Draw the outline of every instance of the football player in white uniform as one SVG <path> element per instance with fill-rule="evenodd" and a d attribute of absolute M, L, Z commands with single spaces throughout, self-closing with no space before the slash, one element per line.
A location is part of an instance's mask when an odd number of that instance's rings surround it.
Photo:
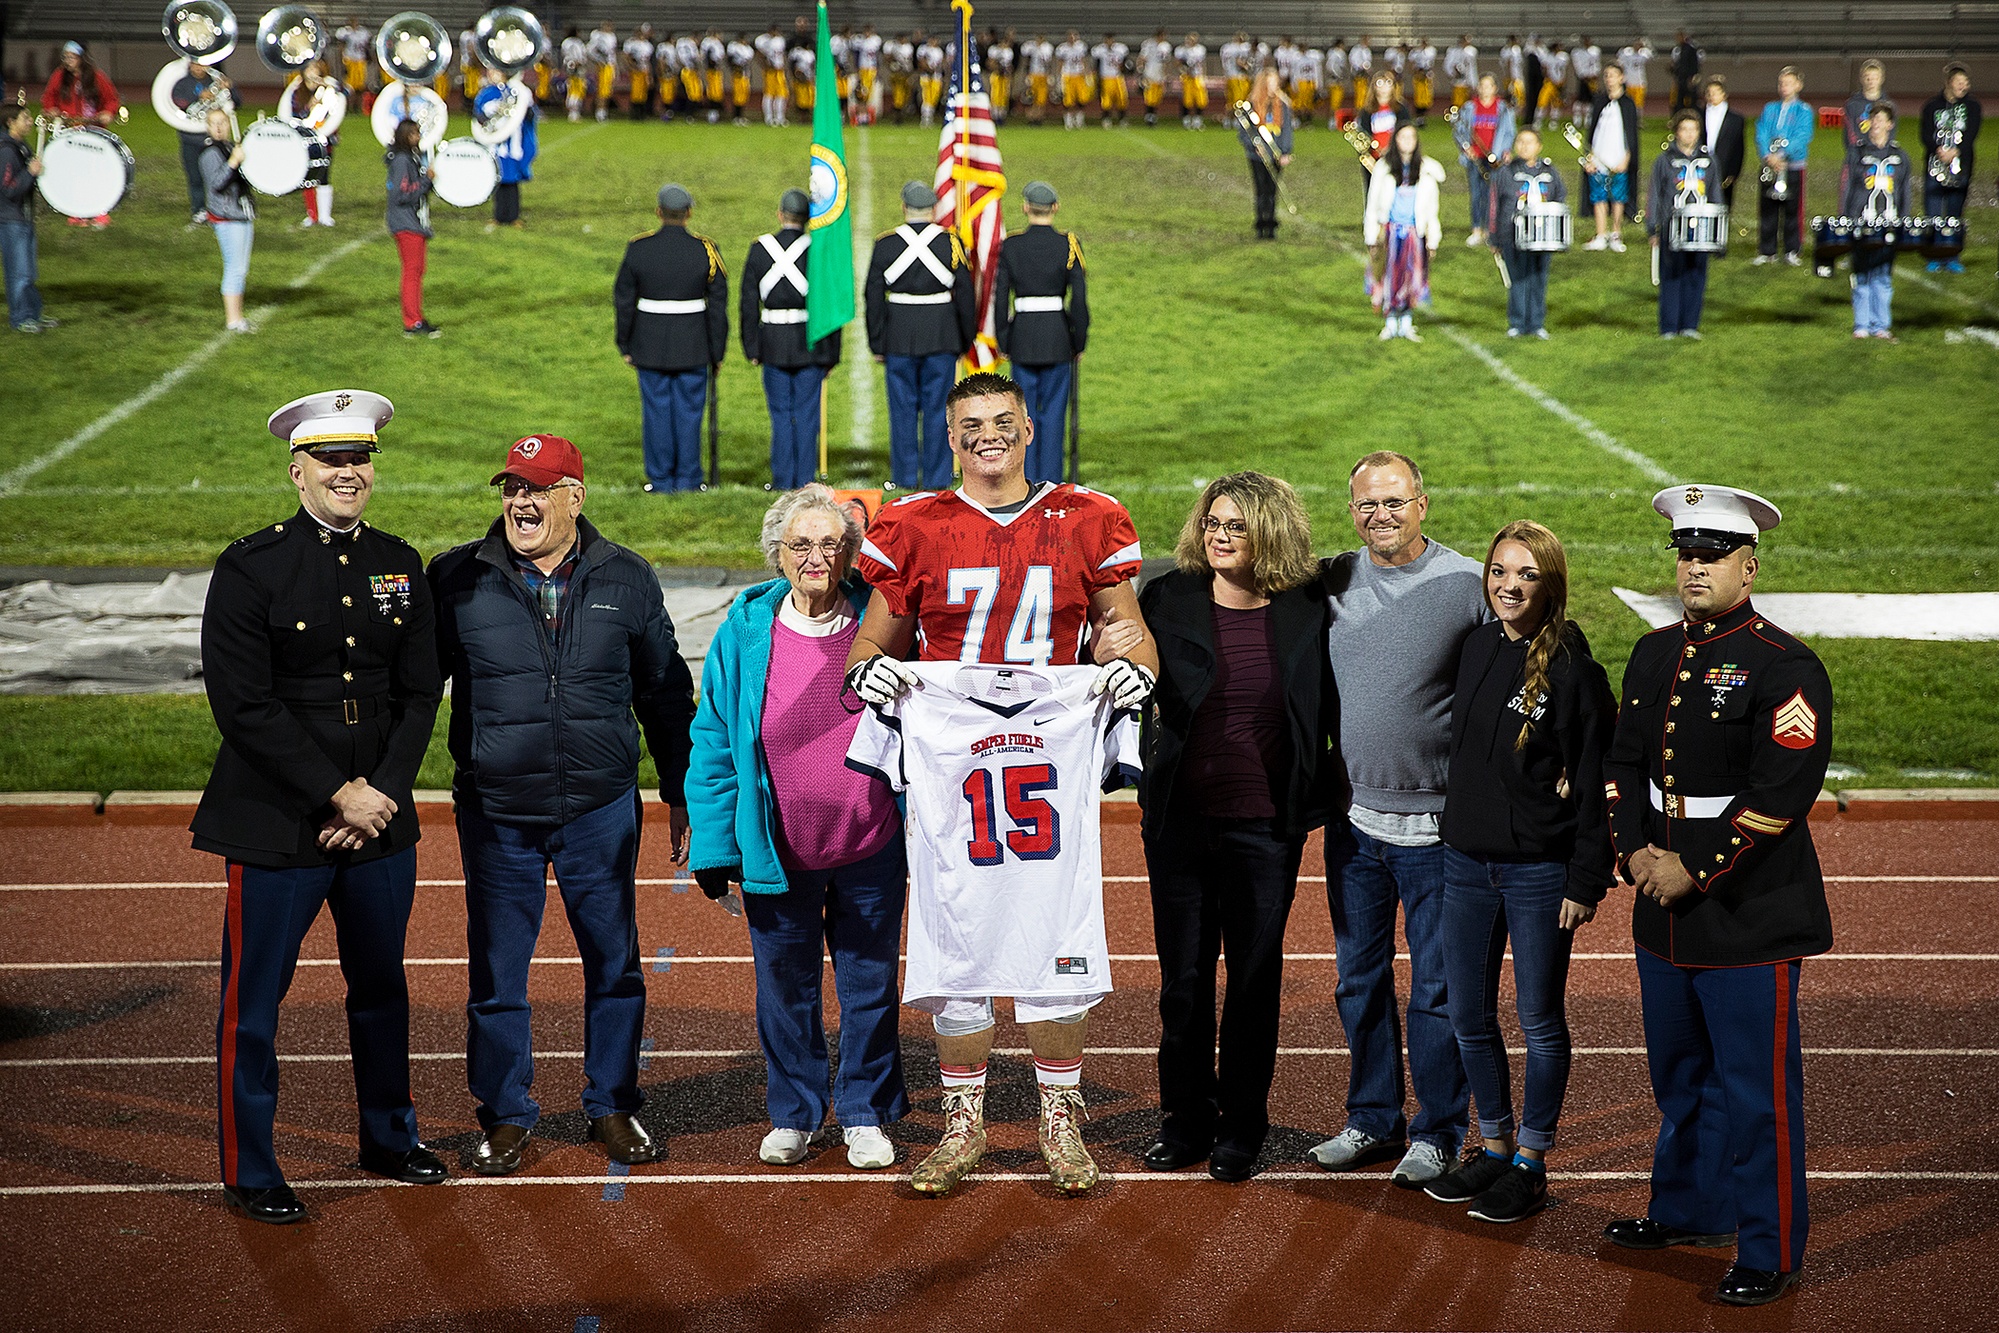
<path fill-rule="evenodd" d="M 1201 42 L 1199 32 L 1189 32 L 1184 43 L 1174 49 L 1173 55 L 1180 72 L 1181 121 L 1184 129 L 1198 130 L 1204 128 L 1208 96 L 1206 81 L 1206 65 L 1207 49 Z"/>

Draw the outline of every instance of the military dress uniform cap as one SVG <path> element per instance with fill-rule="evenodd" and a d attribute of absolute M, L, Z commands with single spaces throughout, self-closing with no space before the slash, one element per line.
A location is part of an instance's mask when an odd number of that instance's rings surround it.
<path fill-rule="evenodd" d="M 270 416 L 266 425 L 273 435 L 288 441 L 292 451 L 316 452 L 327 449 L 350 451 L 358 447 L 376 453 L 379 427 L 394 417 L 393 403 L 381 394 L 356 389 L 340 389 L 307 395 L 284 405 Z"/>
<path fill-rule="evenodd" d="M 553 486 L 565 478 L 584 479 L 584 466 L 578 449 L 571 441 L 555 435 L 530 435 L 519 440 L 510 448 L 503 468 L 492 477 L 490 484 L 497 485 L 511 474 L 539 487 Z"/>
<path fill-rule="evenodd" d="M 1752 492 L 1723 486 L 1688 484 L 1664 488 L 1653 497 L 1653 508 L 1673 524 L 1668 546 L 1677 548 L 1726 552 L 1743 545 L 1756 546 L 1761 532 L 1777 528 L 1782 515 L 1775 505 Z"/>
<path fill-rule="evenodd" d="M 1024 202 L 1038 208 L 1047 208 L 1055 206 L 1058 202 L 1057 192 L 1051 184 L 1043 181 L 1035 181 L 1028 184 L 1023 193 Z"/>
<path fill-rule="evenodd" d="M 691 194 L 685 187 L 672 183 L 662 186 L 657 195 L 657 205 L 664 212 L 684 212 L 690 210 L 695 202 Z"/>
<path fill-rule="evenodd" d="M 924 182 L 912 180 L 906 183 L 901 190 L 901 200 L 904 207 L 911 209 L 934 209 L 937 202 L 937 196 L 933 185 Z"/>
<path fill-rule="evenodd" d="M 782 214 L 802 217 L 810 214 L 810 200 L 806 191 L 796 188 L 784 190 L 779 202 L 779 210 Z"/>

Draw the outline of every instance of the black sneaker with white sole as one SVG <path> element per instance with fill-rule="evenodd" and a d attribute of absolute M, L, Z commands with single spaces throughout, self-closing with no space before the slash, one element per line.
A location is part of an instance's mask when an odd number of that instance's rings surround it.
<path fill-rule="evenodd" d="M 1468 1211 L 1470 1217 L 1495 1223 L 1513 1223 L 1531 1216 L 1547 1207 L 1547 1172 L 1516 1165 L 1507 1170 L 1488 1190 L 1477 1198 Z"/>
<path fill-rule="evenodd" d="M 1480 1198 L 1503 1176 L 1512 1169 L 1512 1160 L 1482 1151 L 1475 1159 L 1461 1163 L 1454 1169 L 1423 1186 L 1424 1193 L 1438 1202 L 1453 1204 L 1468 1204 Z"/>

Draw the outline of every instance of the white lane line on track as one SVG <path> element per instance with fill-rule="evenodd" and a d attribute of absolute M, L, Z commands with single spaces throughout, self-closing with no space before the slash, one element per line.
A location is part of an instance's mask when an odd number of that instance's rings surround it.
<path fill-rule="evenodd" d="M 219 969 L 219 959 L 144 959 L 109 961 L 0 961 L 0 972 L 34 972 Z M 1831 962 L 1999 962 L 1999 953 L 1893 952 L 1856 952 L 1816 955 L 1808 960 L 1814 964 Z M 753 955 L 673 955 L 669 961 L 674 965 L 711 964 L 749 966 L 755 962 Z M 468 957 L 405 958 L 404 967 L 469 967 Z M 1628 951 L 1572 953 L 1571 961 L 1631 961 L 1635 955 Z M 528 961 L 534 966 L 581 966 L 581 956 L 535 956 Z M 1331 952 L 1285 953 L 1286 962 L 1335 962 L 1337 956 Z M 1107 956 L 1110 962 L 1140 963 L 1158 961 L 1156 953 L 1114 953 Z M 338 957 L 299 958 L 299 968 L 338 968 Z M 1394 954 L 1396 961 L 1409 961 L 1409 953 Z"/>
<path fill-rule="evenodd" d="M 871 448 L 876 418 L 874 400 L 875 364 L 871 355 L 865 354 L 866 340 L 865 311 L 857 308 L 856 320 L 849 326 L 842 347 L 848 360 L 851 413 L 851 447 L 861 452 Z M 873 168 L 868 128 L 856 127 L 855 174 L 848 195 L 854 210 L 852 230 L 855 268 L 865 278 L 871 262 L 874 237 L 872 206 Z"/>
<path fill-rule="evenodd" d="M 221 881 L 144 881 L 66 882 L 0 884 L 0 892 L 52 892 L 118 890 L 183 890 L 212 889 L 219 892 L 226 887 Z M 1826 883 L 1995 884 L 1999 884 L 1999 875 L 1832 875 L 1824 877 Z M 650 887 L 692 884 L 691 878 L 641 878 L 635 882 L 642 887 Z M 419 879 L 417 887 L 464 887 L 464 879 Z M 1140 875 L 1107 875 L 1102 877 L 1105 883 L 1149 883 L 1149 877 Z M 1299 883 L 1325 883 L 1325 876 L 1299 875 Z"/>
<path fill-rule="evenodd" d="M 627 1186 L 760 1185 L 788 1186 L 803 1183 L 900 1185 L 909 1183 L 910 1173 L 860 1172 L 793 1172 L 779 1169 L 764 1173 L 645 1174 L 635 1171 L 620 1181 Z M 213 1193 L 221 1188 L 213 1182 L 154 1182 L 126 1184 L 108 1183 L 56 1185 L 0 1186 L 0 1197 L 52 1197 L 162 1193 Z M 1999 1182 L 1999 1171 L 1809 1171 L 1806 1178 L 1818 1181 L 1925 1182 L 1965 1184 Z M 461 1188 L 553 1187 L 602 1189 L 606 1178 L 602 1175 L 484 1177 L 468 1175 L 450 1177 L 442 1185 Z M 1388 1172 L 1272 1171 L 1260 1172 L 1254 1179 L 1259 1182 L 1388 1183 Z M 372 1176 L 368 1177 L 290 1181 L 300 1190 L 431 1188 Z M 1106 1184 L 1170 1184 L 1208 1181 L 1206 1172 L 1105 1172 L 1100 1177 Z M 1564 1182 L 1639 1182 L 1651 1179 L 1651 1171 L 1563 1171 L 1559 1175 Z M 977 1172 L 965 1177 L 968 1181 L 1046 1185 L 1046 1172 Z"/>

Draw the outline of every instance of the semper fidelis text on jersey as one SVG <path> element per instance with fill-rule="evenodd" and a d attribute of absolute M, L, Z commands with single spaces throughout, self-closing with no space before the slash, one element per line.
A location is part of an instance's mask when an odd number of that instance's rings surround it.
<path fill-rule="evenodd" d="M 1652 632 L 1635 646 L 1622 685 L 1618 723 L 1604 768 L 1609 815 L 1620 871 L 1628 876 L 1627 859 L 1648 843 L 1677 854 L 1697 889 L 1667 907 L 1637 894 L 1632 925 L 1637 946 L 1680 966 L 1744 966 L 1826 953 L 1832 944 L 1830 916 L 1808 818 L 1823 785 L 1830 754 L 1832 694 L 1826 670 L 1811 649 L 1761 616 L 1747 600 L 1712 620 L 1687 621 Z"/>

